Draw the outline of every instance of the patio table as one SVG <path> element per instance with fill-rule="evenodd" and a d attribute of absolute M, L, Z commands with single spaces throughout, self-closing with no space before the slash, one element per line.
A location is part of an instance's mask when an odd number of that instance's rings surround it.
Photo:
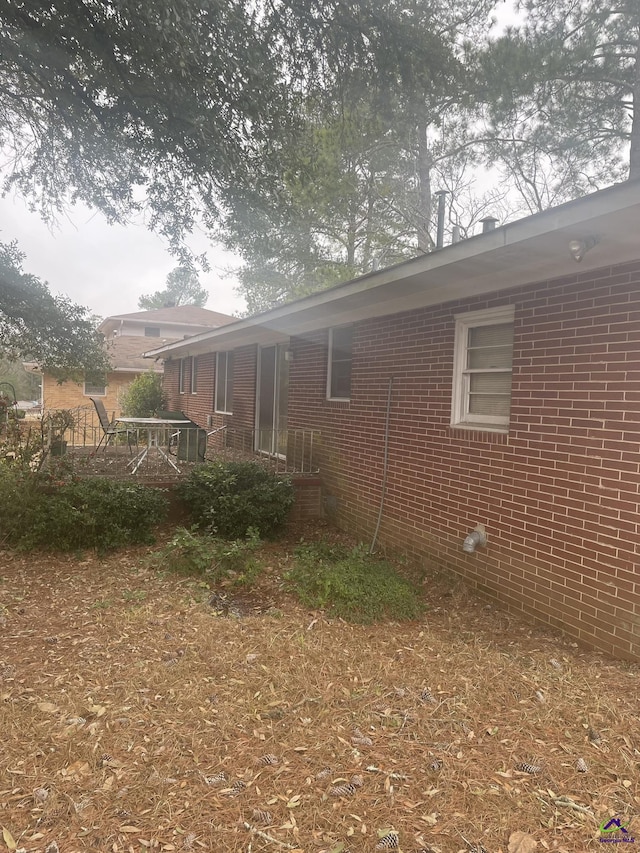
<path fill-rule="evenodd" d="M 146 430 L 147 436 L 147 442 L 143 449 L 128 463 L 127 467 L 131 469 L 131 474 L 135 474 L 152 450 L 177 472 L 181 471 L 162 447 L 162 436 L 166 435 L 167 431 L 180 425 L 184 425 L 186 420 L 155 418 L 117 417 L 116 421 L 127 425 L 131 427 Z"/>

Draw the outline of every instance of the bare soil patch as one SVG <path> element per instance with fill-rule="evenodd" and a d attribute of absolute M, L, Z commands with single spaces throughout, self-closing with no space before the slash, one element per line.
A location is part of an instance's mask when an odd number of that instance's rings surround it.
<path fill-rule="evenodd" d="M 601 850 L 599 825 L 615 816 L 628 819 L 640 814 L 640 676 L 636 667 L 604 659 L 530 627 L 443 581 L 424 584 L 431 609 L 418 624 L 353 626 L 304 610 L 283 593 L 281 581 L 292 543 L 264 548 L 265 576 L 258 589 L 239 597 L 231 590 L 209 590 L 200 581 L 158 573 L 144 562 L 150 549 L 130 549 L 107 557 L 0 554 L 0 849 L 70 853 L 78 851 L 326 851 L 481 851 L 510 853 Z M 240 598 L 238 610 L 211 601 L 212 594 Z M 628 830 L 640 845 L 639 817 Z"/>

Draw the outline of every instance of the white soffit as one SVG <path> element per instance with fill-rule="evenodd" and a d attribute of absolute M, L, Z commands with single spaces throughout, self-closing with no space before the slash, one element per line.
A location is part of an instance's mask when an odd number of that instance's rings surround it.
<path fill-rule="evenodd" d="M 271 344 L 295 335 L 334 325 L 406 311 L 565 276 L 576 279 L 592 270 L 640 258 L 640 182 L 627 182 L 548 211 L 509 224 L 396 266 L 378 271 L 270 311 L 150 352 L 149 357 L 180 357 L 251 344 Z M 598 242 L 578 264 L 569 254 L 569 240 L 595 236 Z"/>

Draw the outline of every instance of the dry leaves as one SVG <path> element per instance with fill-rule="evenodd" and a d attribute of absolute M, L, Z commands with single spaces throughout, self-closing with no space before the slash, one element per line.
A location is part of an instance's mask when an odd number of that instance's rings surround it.
<path fill-rule="evenodd" d="M 14 851 L 17 849 L 16 843 L 11 833 L 7 828 L 3 826 L 2 829 L 2 835 L 4 843 L 9 851 Z"/>
<path fill-rule="evenodd" d="M 521 831 L 516 831 L 509 836 L 508 849 L 508 853 L 531 853 L 537 847 L 537 843 L 533 837 Z"/>
<path fill-rule="evenodd" d="M 264 597 L 277 603 L 278 612 L 231 619 L 219 617 L 206 603 L 213 592 L 198 579 L 160 575 L 145 567 L 145 549 L 133 549 L 104 559 L 14 555 L 3 563 L 0 603 L 7 624 L 0 628 L 0 727 L 3 751 L 0 779 L 1 850 L 33 853 L 92 850 L 110 853 L 216 850 L 369 851 L 386 849 L 456 851 L 467 838 L 492 850 L 514 853 L 553 849 L 560 832 L 566 850 L 585 850 L 604 816 L 638 813 L 636 785 L 640 724 L 632 698 L 640 694 L 639 672 L 572 649 L 516 620 L 430 580 L 424 587 L 431 603 L 427 621 L 405 625 L 353 626 L 314 613 L 311 631 L 309 613 L 282 595 L 280 580 L 288 559 L 279 545 L 267 546 Z M 536 826 L 536 840 L 524 832 L 510 832 L 513 826 Z M 580 769 L 587 748 L 588 774 Z M 533 697 L 544 688 L 544 703 Z"/>

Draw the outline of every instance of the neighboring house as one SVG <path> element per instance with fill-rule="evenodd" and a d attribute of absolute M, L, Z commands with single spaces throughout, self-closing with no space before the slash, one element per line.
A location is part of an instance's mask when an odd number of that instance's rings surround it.
<path fill-rule="evenodd" d="M 42 383 L 42 404 L 44 410 L 63 409 L 91 406 L 90 397 L 101 397 L 110 416 L 121 414 L 121 392 L 139 375 L 150 370 L 162 372 L 162 362 L 152 363 L 143 358 L 143 353 L 155 343 L 167 343 L 216 328 L 234 321 L 233 317 L 203 308 L 188 305 L 107 317 L 98 328 L 104 336 L 112 367 L 111 371 L 99 381 L 77 383 L 68 381 L 61 384 L 52 376 L 44 372 Z"/>
<path fill-rule="evenodd" d="M 512 610 L 562 630 L 583 643 L 620 657 L 640 659 L 640 186 L 638 182 L 626 182 L 268 312 L 148 353 L 165 359 L 165 382 L 172 408 L 181 408 L 204 426 L 223 424 L 246 430 L 270 426 L 322 431 L 319 465 L 326 511 L 339 525 L 371 543 L 379 523 L 378 542 L 387 549 L 400 549 L 430 566 L 450 570 Z M 463 544 L 479 524 L 486 530 L 486 545 Z M 197 393 L 188 385 L 191 364 L 197 363 Z M 278 450 L 277 438 L 266 442 L 262 433 L 262 450 Z"/>

